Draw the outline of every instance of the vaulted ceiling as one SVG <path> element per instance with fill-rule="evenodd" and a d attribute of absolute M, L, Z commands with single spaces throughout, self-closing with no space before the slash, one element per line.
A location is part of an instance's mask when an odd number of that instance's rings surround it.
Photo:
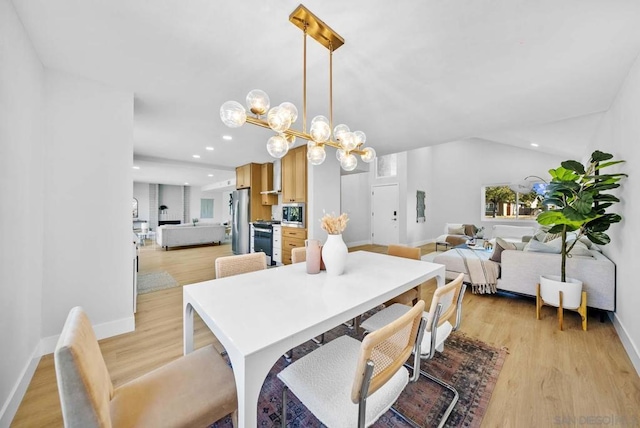
<path fill-rule="evenodd" d="M 472 137 L 528 148 L 561 154 L 573 153 L 588 141 L 603 111 L 608 110 L 640 49 L 640 3 L 636 0 L 384 0 L 308 0 L 305 5 L 346 39 L 346 44 L 334 53 L 334 123 L 344 123 L 367 134 L 367 142 L 382 155 Z M 247 92 L 258 87 L 269 93 L 273 106 L 289 100 L 302 109 L 302 32 L 287 20 L 299 2 L 288 0 L 213 1 L 209 0 L 12 0 L 44 65 L 132 92 L 135 97 L 134 128 L 134 156 L 142 169 L 134 171 L 134 180 L 180 184 L 189 177 L 171 183 L 169 168 L 193 174 L 195 186 L 226 179 L 233 167 L 251 161 L 263 162 L 271 160 L 264 147 L 270 132 L 247 125 L 229 130 L 219 119 L 219 108 L 227 99 L 243 102 Z M 328 52 L 311 40 L 308 45 L 308 117 L 328 113 Z M 153 171 L 165 171 L 164 178 L 145 176 Z M 222 135 L 232 135 L 233 141 L 223 141 Z"/>

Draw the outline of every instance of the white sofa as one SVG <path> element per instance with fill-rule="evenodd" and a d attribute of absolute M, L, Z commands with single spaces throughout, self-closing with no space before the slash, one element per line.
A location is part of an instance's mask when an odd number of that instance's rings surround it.
<path fill-rule="evenodd" d="M 158 227 L 156 235 L 157 244 L 166 249 L 173 247 L 214 243 L 216 242 L 221 243 L 225 238 L 225 226 L 218 224 L 198 224 L 195 226 L 191 223 L 187 224 L 173 225 L 165 225 Z"/>
<path fill-rule="evenodd" d="M 548 253 L 511 250 L 504 250 L 501 254 L 501 274 L 497 284 L 498 289 L 532 296 L 536 296 L 536 286 L 539 282 L 540 275 L 560 275 L 561 255 Z M 583 281 L 583 288 L 587 293 L 587 306 L 610 311 L 615 311 L 615 264 L 600 252 L 595 250 L 588 250 L 593 257 L 575 256 L 567 259 L 566 275 Z"/>

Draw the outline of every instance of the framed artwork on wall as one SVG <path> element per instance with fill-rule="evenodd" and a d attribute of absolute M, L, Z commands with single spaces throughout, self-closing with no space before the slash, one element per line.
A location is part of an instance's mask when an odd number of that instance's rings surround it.
<path fill-rule="evenodd" d="M 376 158 L 376 179 L 380 178 L 395 177 L 397 174 L 397 154 L 391 154 L 389 155 L 381 156 Z"/>
<path fill-rule="evenodd" d="M 417 193 L 417 218 L 416 222 L 420 223 L 421 222 L 426 222 L 426 216 L 425 212 L 426 204 L 425 198 L 426 200 L 426 195 L 425 191 L 422 191 L 418 190 Z"/>

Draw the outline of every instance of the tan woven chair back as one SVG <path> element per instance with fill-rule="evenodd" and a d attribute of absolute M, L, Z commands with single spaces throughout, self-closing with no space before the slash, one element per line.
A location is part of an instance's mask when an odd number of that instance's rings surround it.
<path fill-rule="evenodd" d="M 306 261 L 306 248 L 304 247 L 296 247 L 291 250 L 291 259 L 293 264 Z"/>
<path fill-rule="evenodd" d="M 261 252 L 247 254 L 221 257 L 220 257 L 215 260 L 215 266 L 216 278 L 222 278 L 235 275 L 266 269 L 266 258 L 265 254 Z"/>
<path fill-rule="evenodd" d="M 415 305 L 408 312 L 389 324 L 367 335 L 362 342 L 358 364 L 352 389 L 351 398 L 354 403 L 359 403 L 361 389 L 368 360 L 375 364 L 367 396 L 371 395 L 387 382 L 403 365 L 410 356 L 414 347 L 420 323 L 425 307 L 425 302 L 421 300 Z"/>
<path fill-rule="evenodd" d="M 439 320 L 438 327 L 448 321 L 453 325 L 455 324 L 455 318 L 457 314 L 457 301 L 462 287 L 464 274 L 460 273 L 458 277 L 445 286 L 436 288 L 431 302 L 431 306 L 429 310 L 429 315 L 427 319 L 426 331 L 431 332 L 433 323 L 434 315 L 436 311 L 438 304 L 442 304 L 442 309 Z"/>

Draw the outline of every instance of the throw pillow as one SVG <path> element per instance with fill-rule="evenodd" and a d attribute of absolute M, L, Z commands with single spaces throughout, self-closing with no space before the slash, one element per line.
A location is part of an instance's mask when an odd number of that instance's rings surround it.
<path fill-rule="evenodd" d="M 448 234 L 453 235 L 464 235 L 465 233 L 465 229 L 462 225 L 458 227 L 450 226 L 448 228 Z"/>
<path fill-rule="evenodd" d="M 504 240 L 501 238 L 497 238 L 494 246 L 494 250 L 490 258 L 490 260 L 500 263 L 501 261 L 501 255 L 504 250 L 515 250 L 517 249 L 515 244 Z"/>
<path fill-rule="evenodd" d="M 514 249 L 521 251 L 523 251 L 527 243 L 528 242 L 517 242 L 512 244 L 515 245 L 516 248 Z"/>
<path fill-rule="evenodd" d="M 554 240 L 546 244 L 536 240 L 532 240 L 525 246 L 524 251 L 537 252 L 551 253 L 558 254 L 560 253 L 560 245 L 556 245 L 562 242 L 559 239 L 557 243 Z"/>
<path fill-rule="evenodd" d="M 463 224 L 464 231 L 463 233 L 468 236 L 472 237 L 476 235 L 476 227 L 472 224 Z"/>
<path fill-rule="evenodd" d="M 580 240 L 578 240 L 578 241 L 569 253 L 573 256 L 580 256 L 593 257 L 588 247 Z M 567 243 L 568 247 L 572 245 L 574 241 L 572 240 Z"/>

